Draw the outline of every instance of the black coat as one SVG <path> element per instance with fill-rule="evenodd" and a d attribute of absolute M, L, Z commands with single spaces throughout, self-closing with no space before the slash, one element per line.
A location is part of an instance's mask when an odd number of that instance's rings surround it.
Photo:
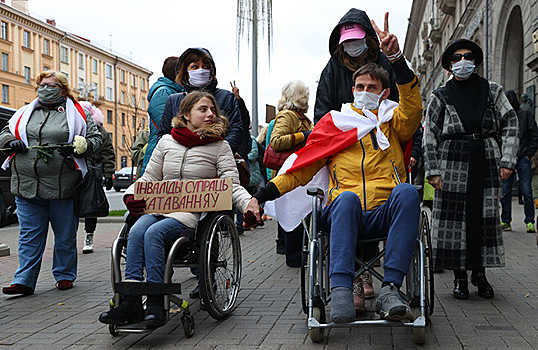
<path fill-rule="evenodd" d="M 216 88 L 217 84 L 216 78 L 209 85 L 203 88 L 196 87 L 183 82 L 186 92 L 178 93 L 170 95 L 167 99 L 159 128 L 158 138 L 166 134 L 170 134 L 172 129 L 171 122 L 172 118 L 176 116 L 180 109 L 180 104 L 187 93 L 198 90 L 202 90 L 210 92 L 215 98 L 217 102 L 219 110 L 223 112 L 228 120 L 228 125 L 225 139 L 229 144 L 234 153 L 238 151 L 243 142 L 243 126 L 238 103 L 233 93 L 227 90 Z M 197 48 L 186 50 L 197 50 L 202 52 L 210 57 L 214 71 L 216 71 L 215 65 L 210 53 L 205 49 Z M 248 141 L 250 144 L 250 137 Z"/>
<path fill-rule="evenodd" d="M 520 140 L 519 144 L 518 159 L 526 156 L 532 159 L 538 148 L 538 127 L 532 114 L 532 113 L 524 109 L 519 108 L 516 113 L 517 113 L 519 125 L 519 131 L 518 135 Z"/>
<path fill-rule="evenodd" d="M 366 29 L 367 35 L 377 37 L 369 18 L 364 11 L 352 8 L 342 17 L 331 33 L 329 44 L 329 49 L 331 58 L 322 72 L 320 78 L 316 94 L 316 98 L 314 110 L 314 123 L 317 123 L 324 115 L 332 110 L 340 111 L 343 104 L 350 103 L 354 101 L 352 90 L 354 84 L 352 77 L 354 73 L 337 61 L 333 55 L 338 45 L 340 34 L 340 25 L 347 23 L 358 23 Z M 390 94 L 388 99 L 398 102 L 399 100 L 395 79 L 395 73 L 387 57 L 381 51 L 376 62 L 388 71 L 390 76 Z"/>

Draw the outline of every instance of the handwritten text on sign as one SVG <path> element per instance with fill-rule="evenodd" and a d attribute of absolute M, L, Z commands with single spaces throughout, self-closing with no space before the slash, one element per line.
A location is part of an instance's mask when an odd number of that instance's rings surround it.
<path fill-rule="evenodd" d="M 142 199 L 146 200 L 146 213 L 194 212 L 228 210 L 232 210 L 232 179 L 224 178 L 216 179 L 188 180 L 135 182 L 135 200 Z"/>

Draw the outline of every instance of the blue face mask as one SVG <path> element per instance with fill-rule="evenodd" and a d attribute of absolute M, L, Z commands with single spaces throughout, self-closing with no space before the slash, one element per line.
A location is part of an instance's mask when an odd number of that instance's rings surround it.
<path fill-rule="evenodd" d="M 475 67 L 474 60 L 468 60 L 462 59 L 462 60 L 452 64 L 452 73 L 457 77 L 460 79 L 465 80 L 469 78 L 474 71 Z"/>

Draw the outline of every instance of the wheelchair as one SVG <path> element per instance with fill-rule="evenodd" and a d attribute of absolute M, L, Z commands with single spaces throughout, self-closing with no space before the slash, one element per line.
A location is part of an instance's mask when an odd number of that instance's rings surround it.
<path fill-rule="evenodd" d="M 110 301 L 111 308 L 120 303 L 121 295 L 145 296 L 150 295 L 164 295 L 164 307 L 167 314 L 167 320 L 170 320 L 172 312 L 182 313 L 181 320 L 186 338 L 193 337 L 195 325 L 194 319 L 189 310 L 189 303 L 180 297 L 181 291 L 181 284 L 171 282 L 175 267 L 199 267 L 200 298 L 209 315 L 216 320 L 224 319 L 232 313 L 235 308 L 241 280 L 241 252 L 240 241 L 235 224 L 232 218 L 232 212 L 207 212 L 202 215 L 194 234 L 189 237 L 181 236 L 167 250 L 163 283 L 129 282 L 123 281 L 127 242 L 127 236 L 136 219 L 126 213 L 124 224 L 112 246 L 111 257 L 111 279 L 114 296 Z M 116 336 L 120 333 L 149 333 L 156 328 L 146 328 L 142 322 L 137 324 L 109 325 L 109 331 L 112 336 Z M 179 310 L 170 310 L 171 302 L 179 306 Z"/>
<path fill-rule="evenodd" d="M 405 282 L 400 293 L 405 301 L 411 306 L 414 322 L 405 322 L 377 319 L 367 310 L 366 319 L 360 318 L 348 323 L 338 324 L 326 320 L 325 308 L 331 300 L 329 270 L 329 233 L 318 229 L 318 223 L 321 213 L 321 205 L 324 195 L 323 191 L 318 188 L 309 188 L 306 193 L 312 197 L 312 212 L 309 220 L 303 220 L 305 231 L 303 246 L 301 273 L 301 299 L 303 312 L 307 315 L 309 335 L 312 342 L 317 343 L 323 341 L 325 328 L 361 326 L 404 326 L 412 328 L 414 344 L 425 344 L 425 329 L 433 312 L 434 306 L 434 282 L 432 248 L 428 214 L 426 210 L 421 211 L 419 231 L 413 256 Z M 366 272 L 370 272 L 379 281 L 383 281 L 383 274 L 377 270 L 375 265 L 383 258 L 385 249 L 383 248 L 375 257 L 368 261 L 355 257 L 356 265 L 360 267 L 355 273 L 354 279 Z M 379 242 L 387 238 L 380 238 L 373 240 L 359 240 L 358 243 Z"/>

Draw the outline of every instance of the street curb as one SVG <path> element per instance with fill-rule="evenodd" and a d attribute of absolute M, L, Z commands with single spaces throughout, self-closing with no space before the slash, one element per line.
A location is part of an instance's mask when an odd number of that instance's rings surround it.
<path fill-rule="evenodd" d="M 107 223 L 123 223 L 123 216 L 108 216 L 106 217 L 100 217 L 98 218 L 98 222 Z M 84 222 L 85 220 L 85 218 L 80 218 L 80 222 Z"/>

